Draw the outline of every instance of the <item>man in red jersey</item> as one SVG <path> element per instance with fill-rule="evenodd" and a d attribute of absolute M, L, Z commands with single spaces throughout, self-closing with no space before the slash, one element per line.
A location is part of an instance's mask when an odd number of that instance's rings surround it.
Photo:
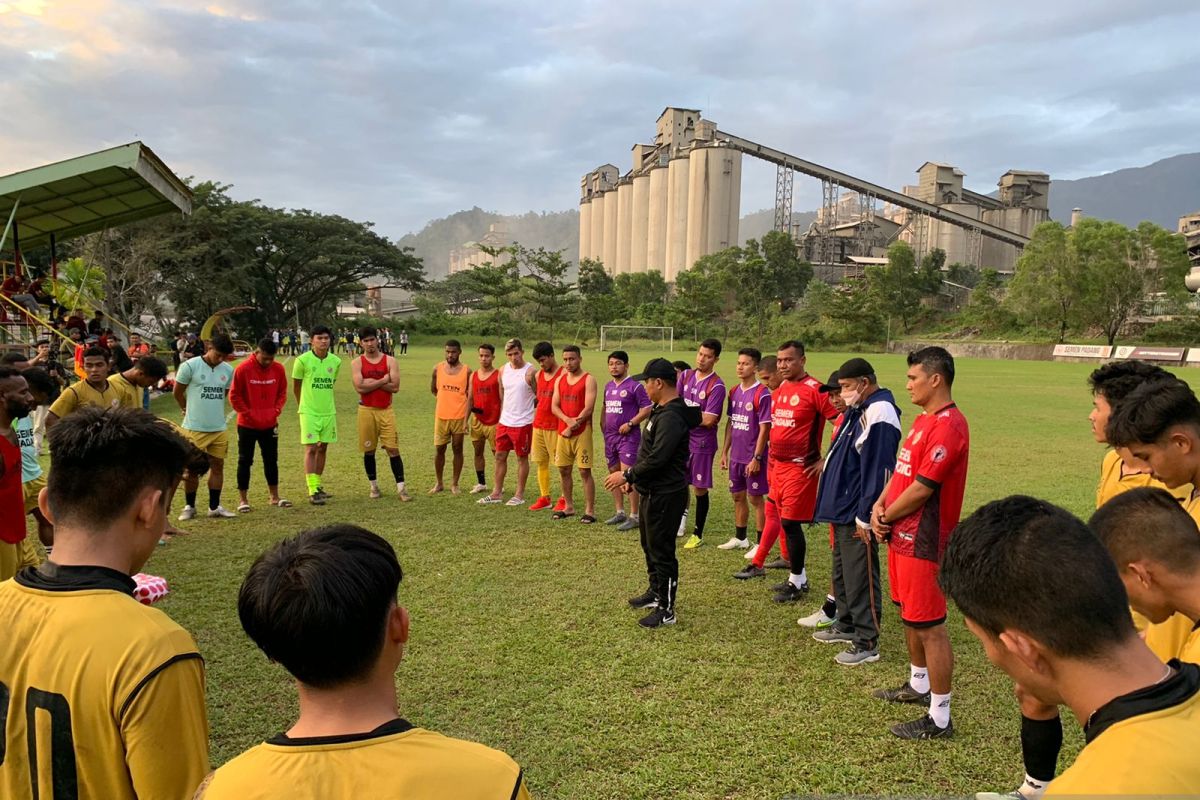
<path fill-rule="evenodd" d="M 554 460 L 558 437 L 558 421 L 552 410 L 552 401 L 555 390 L 565 371 L 557 364 L 554 347 L 551 343 L 543 341 L 536 344 L 533 350 L 533 358 L 541 367 L 535 377 L 536 408 L 533 422 L 531 459 L 536 466 L 539 497 L 528 509 L 534 511 L 550 507 L 552 503 L 550 498 L 551 478 L 550 468 Z M 561 495 L 554 507 L 555 512 L 563 511 L 565 500 Z"/>
<path fill-rule="evenodd" d="M 278 419 L 286 402 L 287 392 L 287 376 L 283 366 L 276 362 L 277 345 L 269 336 L 259 341 L 257 350 L 235 369 L 229 396 L 231 405 L 237 413 L 238 450 L 237 485 L 239 496 L 238 513 L 251 512 L 248 496 L 251 470 L 256 444 L 261 451 L 265 478 L 268 486 L 270 505 L 283 508 L 290 507 L 291 503 L 279 496 L 278 443 Z"/>
<path fill-rule="evenodd" d="M 783 380 L 772 396 L 772 415 L 769 447 L 768 502 L 774 503 L 786 541 L 790 566 L 790 578 L 778 589 L 772 600 L 782 603 L 797 601 L 809 590 L 805 568 L 806 542 L 804 536 L 804 525 L 813 519 L 822 460 L 820 453 L 825 421 L 836 418 L 837 412 L 820 388 L 823 383 L 807 374 L 805 349 L 801 341 L 789 340 L 779 346 L 776 356 L 776 367 Z"/>
<path fill-rule="evenodd" d="M 580 523 L 591 524 L 597 522 L 594 515 L 595 485 L 592 474 L 593 452 L 592 418 L 597 394 L 595 378 L 581 368 L 581 349 L 576 345 L 568 345 L 563 351 L 565 374 L 556 386 L 552 400 L 552 410 L 559 421 L 555 458 L 555 464 L 559 469 L 565 503 L 563 509 L 552 514 L 555 519 L 562 519 L 574 515 L 572 469 L 578 468 L 584 486 L 585 512 L 580 519 Z"/>
<path fill-rule="evenodd" d="M 945 624 L 947 603 L 938 583 L 938 568 L 943 552 L 960 517 L 968 463 L 969 433 L 967 422 L 952 400 L 951 389 L 955 373 L 953 357 L 942 347 L 928 347 L 908 354 L 907 388 L 912 402 L 922 408 L 899 452 L 895 471 L 872 510 L 872 529 L 879 540 L 889 542 L 888 564 L 892 601 L 899 607 L 910 658 L 910 680 L 895 689 L 876 690 L 874 696 L 888 701 L 930 705 L 928 713 L 913 721 L 892 726 L 892 734 L 905 739 L 950 738 L 953 734 L 950 711 L 953 653 Z"/>
<path fill-rule="evenodd" d="M 471 374 L 472 415 L 468 426 L 474 450 L 474 465 L 477 481 L 470 493 L 475 494 L 487 491 L 485 480 L 485 446 L 489 446 L 494 454 L 496 446 L 496 429 L 501 413 L 501 393 L 498 370 L 493 367 L 495 348 L 493 344 L 483 343 L 478 347 L 479 368 Z"/>
<path fill-rule="evenodd" d="M 400 501 L 409 502 L 411 498 L 406 489 L 403 460 L 399 452 L 392 397 L 399 391 L 399 366 L 395 359 L 386 355 L 380 349 L 377 329 L 367 326 L 360 330 L 359 338 L 365 353 L 352 360 L 352 382 L 359 395 L 357 414 L 357 431 L 360 449 L 363 455 L 364 470 L 369 482 L 369 497 L 376 500 L 382 496 L 377 479 L 376 452 L 381 446 L 387 454 Z"/>

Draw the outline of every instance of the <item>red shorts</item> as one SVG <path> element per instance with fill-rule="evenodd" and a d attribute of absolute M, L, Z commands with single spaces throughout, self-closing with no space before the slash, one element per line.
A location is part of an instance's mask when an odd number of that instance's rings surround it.
<path fill-rule="evenodd" d="M 932 627 L 945 622 L 947 613 L 946 601 L 937 581 L 939 564 L 925 559 L 899 554 L 893 548 L 889 548 L 888 557 L 889 582 L 892 600 L 899 607 L 902 623 L 917 628 Z"/>
<path fill-rule="evenodd" d="M 818 486 L 818 479 L 810 478 L 806 473 L 803 465 L 792 462 L 770 462 L 770 469 L 768 474 L 769 496 L 777 504 L 780 517 L 785 520 L 805 522 L 811 522 L 814 516 Z"/>
<path fill-rule="evenodd" d="M 533 428 L 532 424 L 518 427 L 510 427 L 499 423 L 496 428 L 495 452 L 499 453 L 503 452 L 514 451 L 518 457 L 526 457 L 530 454 Z"/>

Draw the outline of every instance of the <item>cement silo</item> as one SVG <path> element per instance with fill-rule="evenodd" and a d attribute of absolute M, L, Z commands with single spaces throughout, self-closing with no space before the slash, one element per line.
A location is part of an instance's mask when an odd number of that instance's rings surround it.
<path fill-rule="evenodd" d="M 605 215 L 604 211 L 605 205 L 602 194 L 594 194 L 591 201 L 592 211 L 590 220 L 591 224 L 591 231 L 590 240 L 591 246 L 588 257 L 597 261 L 603 261 L 603 256 L 605 229 L 604 223 Z"/>
<path fill-rule="evenodd" d="M 614 274 L 630 273 L 630 264 L 632 233 L 632 198 L 633 190 L 632 181 L 627 178 L 617 184 L 617 232 Z"/>
<path fill-rule="evenodd" d="M 657 271 L 665 275 L 668 201 L 668 168 L 664 166 L 656 166 L 649 172 L 649 199 L 647 257 L 646 265 L 647 271 Z"/>
<path fill-rule="evenodd" d="M 692 150 L 689 156 L 689 174 L 686 268 L 690 269 L 701 256 L 713 253 L 737 244 L 737 232 L 739 219 L 741 174 L 741 153 L 728 148 L 714 147 L 699 147 Z"/>
<path fill-rule="evenodd" d="M 664 277 L 667 282 L 673 282 L 677 274 L 687 268 L 686 254 L 687 240 L 689 174 L 689 160 L 686 156 L 669 160 L 667 181 L 668 187 Z"/>
<path fill-rule="evenodd" d="M 584 199 L 580 201 L 579 216 L 579 250 L 577 263 L 591 257 L 592 210 L 592 205 L 590 199 Z"/>
<path fill-rule="evenodd" d="M 616 275 L 618 226 L 618 193 L 616 189 L 605 191 L 603 197 L 604 210 L 603 221 L 603 241 L 602 260 L 607 272 L 611 275 Z"/>
<path fill-rule="evenodd" d="M 631 247 L 629 266 L 631 272 L 642 273 L 647 271 L 648 234 L 650 202 L 650 174 L 642 174 L 635 177 L 632 184 L 631 217 Z"/>

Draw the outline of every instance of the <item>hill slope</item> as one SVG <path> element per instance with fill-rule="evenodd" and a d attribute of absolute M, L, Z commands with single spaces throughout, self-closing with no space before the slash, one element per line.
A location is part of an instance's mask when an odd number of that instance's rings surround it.
<path fill-rule="evenodd" d="M 1051 218 L 1069 224 L 1072 209 L 1079 206 L 1087 216 L 1118 221 L 1129 226 L 1148 220 L 1174 231 L 1181 215 L 1200 209 L 1200 152 L 1170 157 L 1142 167 L 1122 169 L 1111 173 L 1074 180 L 1052 180 L 1050 192 Z"/>

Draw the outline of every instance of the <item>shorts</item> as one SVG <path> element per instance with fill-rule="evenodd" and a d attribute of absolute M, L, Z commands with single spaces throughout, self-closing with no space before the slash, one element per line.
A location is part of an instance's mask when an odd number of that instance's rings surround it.
<path fill-rule="evenodd" d="M 466 421 L 462 418 L 450 419 L 435 418 L 434 433 L 434 446 L 443 446 L 449 444 L 454 437 L 462 437 L 466 435 L 467 429 Z"/>
<path fill-rule="evenodd" d="M 19 542 L 11 543 L 0 541 L 0 581 L 5 581 L 15 576 L 17 572 L 27 566 L 37 566 L 41 564 L 42 560 L 30 537 L 27 536 Z"/>
<path fill-rule="evenodd" d="M 505 453 L 513 450 L 518 457 L 528 457 L 531 449 L 532 433 L 532 424 L 518 427 L 510 427 L 499 423 L 496 427 L 495 453 Z"/>
<path fill-rule="evenodd" d="M 690 453 L 688 461 L 688 473 L 689 485 L 698 489 L 711 489 L 713 485 L 713 471 L 714 453 Z"/>
<path fill-rule="evenodd" d="M 38 500 L 40 491 L 47 486 L 47 481 L 44 474 L 37 478 L 27 482 L 23 483 L 24 503 L 24 509 L 27 514 L 38 508 Z"/>
<path fill-rule="evenodd" d="M 753 475 L 746 475 L 747 464 L 731 463 L 729 467 L 729 489 L 731 493 L 746 492 L 749 496 L 762 497 L 768 493 L 768 484 L 765 465 L 760 465 L 759 471 Z"/>
<path fill-rule="evenodd" d="M 490 445 L 492 451 L 496 451 L 497 429 L 497 425 L 486 425 L 480 422 L 476 416 L 472 415 L 468 425 L 470 436 L 473 442 L 482 441 L 487 441 Z"/>
<path fill-rule="evenodd" d="M 558 434 L 556 429 L 550 429 L 532 428 L 532 444 L 530 457 L 533 462 L 549 464 L 554 461 L 557 447 Z"/>
<path fill-rule="evenodd" d="M 771 462 L 768 478 L 770 496 L 777 504 L 781 519 L 793 521 L 811 522 L 814 517 L 819 479 L 809 478 L 801 464 L 793 462 L 777 462 Z"/>
<path fill-rule="evenodd" d="M 227 455 L 229 441 L 227 431 L 223 429 L 218 431 L 204 432 L 182 429 L 183 435 L 198 449 L 212 458 L 224 460 Z"/>
<path fill-rule="evenodd" d="M 946 622 L 947 604 L 938 584 L 939 563 L 897 553 L 893 547 L 888 549 L 888 571 L 892 601 L 899 607 L 901 620 L 906 625 L 916 628 L 932 627 Z"/>
<path fill-rule="evenodd" d="M 381 408 L 359 405 L 357 411 L 357 432 L 360 451 L 364 453 L 375 452 L 380 446 L 386 450 L 398 450 L 398 444 L 396 426 L 393 410 L 389 408 Z"/>
<path fill-rule="evenodd" d="M 556 466 L 561 468 L 574 466 L 581 470 L 590 470 L 593 465 L 593 441 L 592 428 L 589 424 L 578 436 L 566 437 L 559 436 L 557 440 L 554 461 Z"/>
<path fill-rule="evenodd" d="M 606 463 L 609 469 L 615 471 L 621 464 L 632 466 L 636 463 L 637 455 L 640 444 L 640 437 L 629 435 L 623 436 L 618 434 L 604 437 Z"/>
<path fill-rule="evenodd" d="M 337 424 L 336 415 L 314 415 L 300 413 L 299 417 L 302 445 L 310 445 L 336 443 L 337 439 Z"/>

